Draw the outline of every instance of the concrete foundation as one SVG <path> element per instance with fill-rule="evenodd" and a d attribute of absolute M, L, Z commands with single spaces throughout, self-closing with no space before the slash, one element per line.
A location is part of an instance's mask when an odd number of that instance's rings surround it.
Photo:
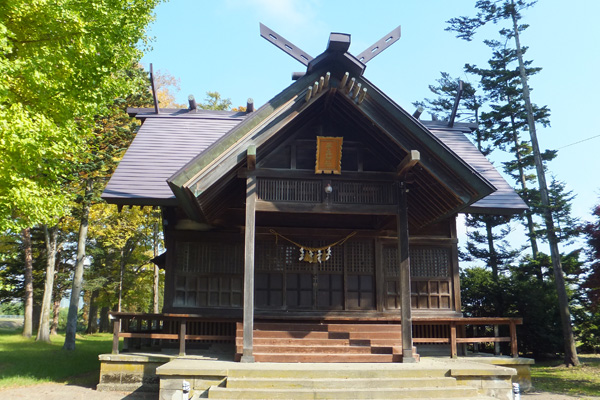
<path fill-rule="evenodd" d="M 275 390 L 288 391 L 289 398 L 304 398 L 316 395 L 326 398 L 360 398 L 363 389 L 365 395 L 375 387 L 384 391 L 383 395 L 388 398 L 419 398 L 436 397 L 435 392 L 455 393 L 457 398 L 469 399 L 474 398 L 512 400 L 511 390 L 512 382 L 519 382 L 523 391 L 531 389 L 530 366 L 535 362 L 531 359 L 486 356 L 464 357 L 454 359 L 439 357 L 424 357 L 418 364 L 386 363 L 234 363 L 230 354 L 223 351 L 206 351 L 179 358 L 176 353 L 128 353 L 116 355 L 106 354 L 99 357 L 101 362 L 100 391 L 145 391 L 158 393 L 161 400 L 182 399 L 185 381 L 191 387 L 187 398 L 206 398 L 211 389 L 211 397 L 236 398 L 236 390 L 242 391 L 246 397 L 254 389 L 257 396 L 268 396 Z M 413 387 L 425 388 L 422 395 L 418 394 Z M 248 385 L 249 381 L 253 387 L 239 386 Z"/>

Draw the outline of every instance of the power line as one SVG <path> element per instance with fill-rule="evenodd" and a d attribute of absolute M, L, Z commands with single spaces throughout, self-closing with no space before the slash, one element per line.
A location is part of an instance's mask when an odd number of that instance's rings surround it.
<path fill-rule="evenodd" d="M 565 148 L 574 145 L 600 137 L 600 133 L 599 135 L 597 135 L 580 140 L 581 141 L 574 142 L 558 148 L 556 150 L 564 149 Z"/>

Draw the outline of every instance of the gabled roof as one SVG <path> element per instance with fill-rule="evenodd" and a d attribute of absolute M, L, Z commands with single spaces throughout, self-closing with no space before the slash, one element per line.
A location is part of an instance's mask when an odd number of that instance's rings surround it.
<path fill-rule="evenodd" d="M 476 202 L 463 210 L 466 213 L 508 215 L 521 213 L 529 208 L 524 201 L 506 181 L 489 161 L 470 141 L 466 136 L 464 128 L 459 124 L 455 124 L 455 128 L 449 128 L 435 121 L 424 122 L 434 135 L 444 142 L 448 146 L 460 157 L 471 165 L 496 187 L 496 191 Z"/>
<path fill-rule="evenodd" d="M 418 216 L 422 222 L 458 212 L 514 213 L 528 208 L 481 153 L 471 144 L 464 134 L 468 127 L 460 123 L 450 129 L 436 122 L 422 122 L 413 117 L 362 76 L 365 66 L 349 53 L 329 50 L 310 62 L 305 76 L 293 83 L 255 112 L 249 114 L 199 111 L 179 111 L 160 115 L 138 112 L 137 116 L 145 121 L 102 196 L 109 202 L 119 204 L 152 205 L 180 204 L 193 219 L 204 219 L 202 202 L 208 191 L 220 190 L 237 179 L 237 172 L 245 164 L 248 145 L 255 145 L 258 149 L 258 158 L 267 154 L 278 137 L 285 136 L 302 123 L 316 118 L 323 108 L 328 108 L 339 118 L 349 118 L 376 139 L 386 143 L 395 157 L 400 160 L 411 150 L 419 150 L 421 154 L 420 168 L 415 174 L 420 187 L 409 195 L 415 204 L 424 204 L 430 209 Z M 345 72 L 367 93 L 358 102 L 359 95 L 349 95 L 341 85 Z M 323 77 L 328 77 L 329 85 L 310 96 L 307 89 Z"/>
<path fill-rule="evenodd" d="M 224 111 L 190 110 L 162 110 L 162 114 L 155 114 L 153 109 L 137 109 L 130 112 L 144 121 L 142 125 L 106 187 L 102 196 L 109 203 L 128 205 L 176 205 L 177 201 L 167 182 L 167 178 L 179 170 L 188 161 L 199 154 L 239 123 L 246 117 L 246 113 Z"/>

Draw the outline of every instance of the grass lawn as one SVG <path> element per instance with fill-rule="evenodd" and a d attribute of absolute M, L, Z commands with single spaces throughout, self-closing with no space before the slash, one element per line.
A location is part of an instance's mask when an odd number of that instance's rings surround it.
<path fill-rule="evenodd" d="M 600 355 L 580 355 L 579 358 L 581 365 L 577 367 L 566 368 L 564 365 L 560 365 L 561 361 L 556 361 L 536 362 L 531 371 L 533 384 L 534 388 L 539 391 L 544 391 L 571 395 L 576 396 L 600 396 Z"/>
<path fill-rule="evenodd" d="M 93 386 L 98 383 L 100 364 L 97 355 L 111 352 L 112 334 L 107 333 L 101 334 L 77 336 L 75 351 L 66 351 L 62 349 L 64 341 L 64 335 L 53 336 L 50 344 L 37 342 L 33 339 L 27 339 L 21 336 L 21 330 L 8 330 L 0 329 L 0 388 L 30 385 L 47 382 L 56 382 L 88 386 Z"/>

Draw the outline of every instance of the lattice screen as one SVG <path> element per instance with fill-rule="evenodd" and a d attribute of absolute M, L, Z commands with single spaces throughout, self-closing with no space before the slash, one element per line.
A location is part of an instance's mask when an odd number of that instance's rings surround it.
<path fill-rule="evenodd" d="M 370 274 L 374 272 L 374 266 L 375 262 L 374 253 L 374 245 L 372 241 L 354 241 L 345 243 L 347 259 L 347 273 L 368 273 Z"/>
<path fill-rule="evenodd" d="M 334 203 L 345 204 L 370 204 L 387 205 L 396 204 L 396 191 L 391 183 L 356 182 L 336 181 L 332 182 L 333 190 L 331 197 Z"/>
<path fill-rule="evenodd" d="M 323 189 L 321 180 L 302 180 L 274 179 L 260 178 L 258 181 L 258 195 L 259 199 L 270 201 L 286 201 L 301 202 L 318 203 L 322 201 L 322 197 Z"/>
<path fill-rule="evenodd" d="M 331 258 L 325 261 L 325 249 L 322 254 L 323 262 L 319 264 L 313 264 L 300 260 L 300 249 L 296 246 L 280 239 L 277 245 L 272 240 L 257 241 L 255 262 L 257 271 L 269 271 L 278 272 L 282 271 L 295 272 L 313 272 L 313 270 L 326 273 L 344 273 L 344 262 L 347 262 L 347 273 L 374 273 L 374 249 L 372 240 L 348 242 L 342 245 L 331 247 Z M 295 239 L 307 247 L 323 247 L 331 242 L 325 240 Z"/>
<path fill-rule="evenodd" d="M 243 269 L 244 251 L 242 243 L 223 243 L 201 242 L 179 242 L 177 245 L 177 269 L 178 271 L 202 274 L 219 273 L 229 273 L 233 274 L 242 273 Z"/>
<path fill-rule="evenodd" d="M 416 277 L 449 277 L 450 263 L 450 251 L 448 248 L 438 247 L 413 247 L 410 249 L 411 269 L 411 276 Z"/>
<path fill-rule="evenodd" d="M 450 276 L 450 268 L 451 262 L 450 253 L 450 249 L 445 247 L 420 247 L 414 246 L 410 248 L 410 264 L 412 277 L 439 277 L 446 278 Z M 398 252 L 396 246 L 392 245 L 388 246 L 384 246 L 382 250 L 383 264 L 385 272 L 387 277 L 399 277 L 399 271 Z"/>
<path fill-rule="evenodd" d="M 319 179 L 310 180 L 288 179 L 258 178 L 258 196 L 260 200 L 308 203 L 321 203 L 324 199 L 324 181 Z M 397 204 L 397 194 L 393 184 L 389 182 L 377 182 L 335 181 L 331 182 L 333 190 L 329 197 L 330 201 L 337 204 L 361 204 L 390 205 Z"/>

